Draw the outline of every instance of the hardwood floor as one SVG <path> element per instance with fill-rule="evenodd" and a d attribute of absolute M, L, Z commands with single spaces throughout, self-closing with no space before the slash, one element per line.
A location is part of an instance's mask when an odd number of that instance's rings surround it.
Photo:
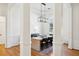
<path fill-rule="evenodd" d="M 52 56 L 53 54 L 53 49 L 52 49 L 48 52 L 46 53 L 37 51 L 33 49 L 31 49 L 31 56 Z M 49 50 L 49 49 L 48 48 L 48 50 Z M 46 49 L 46 51 L 47 51 L 47 50 Z"/>
<path fill-rule="evenodd" d="M 20 46 L 18 46 L 20 45 L 16 46 L 9 48 L 5 48 L 4 45 L 1 44 L 0 47 L 0 56 L 19 56 L 20 54 Z"/>
<path fill-rule="evenodd" d="M 79 50 L 72 49 L 68 49 L 68 45 L 66 44 L 64 44 L 63 47 L 63 56 L 79 56 Z"/>
<path fill-rule="evenodd" d="M 38 52 L 32 49 L 31 50 L 31 56 L 45 56 L 45 54 Z"/>
<path fill-rule="evenodd" d="M 5 54 L 5 50 L 4 45 L 1 44 L 0 47 L 0 56 L 6 55 Z"/>
<path fill-rule="evenodd" d="M 20 54 L 20 46 L 15 46 L 11 48 L 5 48 L 4 45 L 1 44 L 0 47 L 0 56 L 19 56 Z M 68 50 L 68 45 L 64 44 L 62 49 L 63 49 L 62 53 L 63 51 L 63 56 L 79 56 L 79 50 L 69 49 Z M 51 50 L 50 52 L 45 54 L 46 53 L 39 52 L 35 50 L 31 49 L 31 55 L 34 56 L 53 56 L 53 52 Z"/>
<path fill-rule="evenodd" d="M 68 49 L 68 45 L 67 44 L 63 44 L 62 50 L 63 56 L 79 56 L 79 50 L 72 49 Z M 42 53 L 35 50 L 31 49 L 31 55 L 34 56 L 53 56 L 53 52 L 50 53 L 50 52 L 47 54 Z"/>

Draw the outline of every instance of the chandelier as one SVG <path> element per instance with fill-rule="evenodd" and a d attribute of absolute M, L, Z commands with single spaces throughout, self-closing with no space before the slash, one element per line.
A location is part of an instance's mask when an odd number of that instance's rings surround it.
<path fill-rule="evenodd" d="M 41 6 L 40 17 L 37 18 L 39 18 L 39 22 L 47 23 L 48 18 L 46 16 L 46 4 L 45 3 L 41 3 Z M 44 10 L 43 11 L 43 9 L 44 9 Z"/>

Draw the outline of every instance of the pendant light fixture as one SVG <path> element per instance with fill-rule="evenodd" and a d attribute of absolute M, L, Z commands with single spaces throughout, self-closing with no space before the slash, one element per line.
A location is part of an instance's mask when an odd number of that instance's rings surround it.
<path fill-rule="evenodd" d="M 46 10 L 45 12 L 46 8 L 46 4 L 45 3 L 41 3 L 41 9 L 40 14 L 41 12 L 39 19 L 40 22 L 42 22 L 46 23 L 47 21 L 46 14 Z M 43 9 L 44 9 L 44 10 L 43 11 Z"/>

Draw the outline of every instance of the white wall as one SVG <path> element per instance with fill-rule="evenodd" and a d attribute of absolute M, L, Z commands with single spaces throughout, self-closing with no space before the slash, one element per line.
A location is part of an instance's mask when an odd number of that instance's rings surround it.
<path fill-rule="evenodd" d="M 28 56 L 28 55 L 31 55 L 31 46 L 30 46 L 31 45 L 31 39 L 30 39 L 30 8 L 29 8 L 29 4 L 17 4 L 15 3 L 15 4 L 9 4 L 9 7 L 8 7 L 9 9 L 8 9 L 8 19 L 7 19 L 7 47 L 10 47 L 16 45 L 17 43 L 20 43 L 20 55 L 22 55 L 22 56 Z M 20 21 L 21 21 L 21 22 Z M 19 37 L 20 36 L 20 37 Z M 20 39 L 19 38 L 20 38 Z M 20 41 L 20 42 L 19 42 Z"/>
<path fill-rule="evenodd" d="M 7 14 L 7 10 L 8 4 L 6 3 L 0 3 L 0 16 L 6 16 Z"/>
<path fill-rule="evenodd" d="M 41 32 L 40 23 L 38 21 L 39 14 L 38 16 L 37 14 L 32 11 L 34 11 L 31 7 L 33 6 L 30 6 L 31 10 L 30 8 L 30 32 L 33 33 L 40 33 Z"/>
<path fill-rule="evenodd" d="M 71 48 L 79 50 L 79 45 L 78 47 L 79 39 L 79 34 L 78 36 L 79 29 L 78 25 L 79 21 L 79 15 L 78 17 L 79 13 L 79 4 L 65 4 L 64 7 L 63 14 L 64 12 L 63 17 L 64 22 L 62 23 L 64 23 L 63 30 L 64 30 L 63 33 L 64 34 L 63 37 L 65 40 L 66 43 L 68 41 L 69 46 L 67 47 L 71 49 L 73 49 Z"/>
<path fill-rule="evenodd" d="M 72 9 L 71 4 L 67 3 L 64 3 L 63 6 L 63 23 L 61 33 L 63 39 L 63 43 L 71 44 L 71 42 L 70 42 L 72 39 Z"/>
<path fill-rule="evenodd" d="M 18 31 L 20 31 L 20 55 L 23 56 L 30 56 L 31 54 L 31 44 L 30 31 L 30 7 L 28 6 L 31 6 L 27 3 L 25 4 L 9 4 L 9 8 L 11 9 L 8 9 L 8 13 L 7 26 L 8 26 L 7 29 L 7 47 L 9 47 L 13 46 L 17 43 L 18 43 L 19 38 L 18 40 L 19 32 L 16 31 L 18 30 L 16 29 L 20 29 Z M 18 23 L 20 19 L 21 23 L 19 23 Z M 20 24 L 20 28 L 19 28 L 19 24 Z M 18 25 L 17 26 L 17 24 L 18 24 Z M 15 25 L 16 25 L 16 26 L 15 27 Z M 12 29 L 12 27 L 13 27 L 13 28 Z M 14 30 L 14 28 L 15 28 L 15 29 Z"/>
<path fill-rule="evenodd" d="M 48 35 L 49 33 L 49 23 L 48 22 L 46 23 L 40 23 L 40 29 L 42 34 Z"/>
<path fill-rule="evenodd" d="M 22 5 L 22 11 L 21 9 L 22 14 L 21 18 L 22 16 L 21 21 L 21 34 L 20 47 L 20 55 L 23 56 L 31 56 L 31 43 L 30 30 L 30 4 L 27 3 Z"/>
<path fill-rule="evenodd" d="M 39 22 L 40 18 L 39 20 L 40 14 L 39 15 L 40 11 L 40 3 L 36 4 L 30 4 L 30 32 L 33 33 L 39 33 L 48 35 L 49 33 L 49 25 L 47 21 L 47 23 Z M 38 8 L 35 8 L 36 7 Z M 48 17 L 49 17 L 49 16 L 48 15 Z"/>
<path fill-rule="evenodd" d="M 7 23 L 7 47 L 11 47 L 19 44 L 20 42 L 20 27 L 21 13 L 21 8 L 20 4 L 16 3 L 18 4 L 14 3 L 16 4 L 9 4 L 8 6 L 8 10 Z"/>
<path fill-rule="evenodd" d="M 53 31 L 53 55 L 57 56 L 61 56 L 62 54 L 63 41 L 61 34 L 61 30 L 63 22 L 63 17 L 62 19 L 63 15 L 63 11 L 62 13 L 63 9 L 63 4 L 61 3 L 56 3 L 55 5 L 54 3 L 54 8 L 53 13 L 54 11 L 54 15 L 53 26 L 54 24 Z"/>
<path fill-rule="evenodd" d="M 5 44 L 6 42 L 6 22 L 7 18 L 6 20 L 7 11 L 7 7 L 8 7 L 7 3 L 0 3 L 0 31 L 2 34 L 2 36 L 0 36 L 1 40 L 0 38 L 0 43 Z"/>
<path fill-rule="evenodd" d="M 79 50 L 79 3 L 75 4 L 72 4 L 72 9 L 73 15 L 72 13 L 73 21 L 73 29 L 72 27 L 73 31 L 73 40 L 72 41 L 73 45 L 72 43 L 73 49 L 75 49 Z"/>

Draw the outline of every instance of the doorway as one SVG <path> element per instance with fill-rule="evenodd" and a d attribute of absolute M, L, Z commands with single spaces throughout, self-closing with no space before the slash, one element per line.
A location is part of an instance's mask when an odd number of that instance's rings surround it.
<path fill-rule="evenodd" d="M 53 52 L 53 19 L 54 21 L 53 15 L 53 11 L 52 13 L 53 8 L 53 4 L 51 3 L 35 3 L 33 4 L 29 4 L 31 5 L 30 8 L 30 28 L 31 42 L 31 55 L 34 56 L 52 56 Z"/>

